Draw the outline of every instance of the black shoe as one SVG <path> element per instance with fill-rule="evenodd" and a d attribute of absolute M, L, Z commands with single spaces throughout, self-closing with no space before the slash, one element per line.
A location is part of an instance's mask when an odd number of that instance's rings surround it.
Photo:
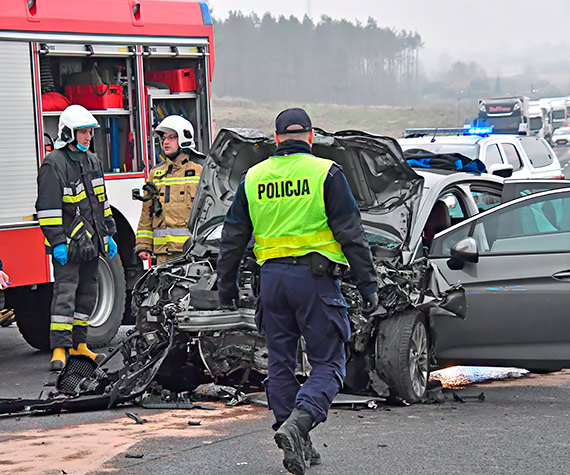
<path fill-rule="evenodd" d="M 65 365 L 64 361 L 60 360 L 53 360 L 50 362 L 49 371 L 52 372 L 61 372 Z"/>
<path fill-rule="evenodd" d="M 284 455 L 283 464 L 287 471 L 295 475 L 304 475 L 306 468 L 304 450 L 305 441 L 301 436 L 298 429 L 295 425 L 292 424 L 288 426 L 282 426 L 275 434 L 274 439 L 279 448 L 283 451 Z"/>
<path fill-rule="evenodd" d="M 319 465 L 322 463 L 321 456 L 313 445 L 311 440 L 309 434 L 307 434 L 306 440 L 304 448 L 304 453 L 305 461 L 311 465 L 309 466 Z"/>
<path fill-rule="evenodd" d="M 276 432 L 274 438 L 278 446 L 284 453 L 283 466 L 291 473 L 295 475 L 304 475 L 306 470 L 305 453 L 306 438 L 313 424 L 313 420 L 310 414 L 306 411 L 295 408 L 289 417 Z"/>

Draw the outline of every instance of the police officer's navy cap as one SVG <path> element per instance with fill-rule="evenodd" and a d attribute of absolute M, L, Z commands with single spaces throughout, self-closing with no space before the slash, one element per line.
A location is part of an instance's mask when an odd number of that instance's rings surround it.
<path fill-rule="evenodd" d="M 285 134 L 290 134 L 307 132 L 312 130 L 312 125 L 311 120 L 306 111 L 300 108 L 290 108 L 280 112 L 275 121 L 276 133 L 280 135 Z M 292 126 L 300 126 L 302 128 L 296 127 L 289 129 Z"/>

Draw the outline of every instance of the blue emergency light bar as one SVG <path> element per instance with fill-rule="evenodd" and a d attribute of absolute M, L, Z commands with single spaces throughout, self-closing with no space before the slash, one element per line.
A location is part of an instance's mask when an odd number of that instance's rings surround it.
<path fill-rule="evenodd" d="M 489 126 L 491 127 L 470 127 L 468 130 L 467 135 L 488 135 L 492 133 L 493 131 L 493 126 Z"/>
<path fill-rule="evenodd" d="M 493 126 L 488 126 L 484 127 L 478 126 L 466 126 L 459 128 L 412 128 L 404 130 L 404 136 L 407 137 L 430 135 L 470 135 L 485 136 L 491 134 L 493 131 Z"/>

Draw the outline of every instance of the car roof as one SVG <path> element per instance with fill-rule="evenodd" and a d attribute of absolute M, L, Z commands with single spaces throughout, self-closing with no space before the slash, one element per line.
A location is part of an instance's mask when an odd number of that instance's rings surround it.
<path fill-rule="evenodd" d="M 434 136 L 429 134 L 421 137 L 416 137 L 402 138 L 398 139 L 399 145 L 416 144 L 436 143 L 451 144 L 463 144 L 467 145 L 472 144 L 477 144 L 492 140 L 504 140 L 511 141 L 521 136 L 516 135 L 502 134 L 493 134 L 486 136 L 464 135 L 438 135 Z"/>
<path fill-rule="evenodd" d="M 460 172 L 450 170 L 434 169 L 424 169 L 414 168 L 415 172 L 424 178 L 424 188 L 444 187 L 454 183 L 465 182 L 490 182 L 500 184 L 504 183 L 504 179 L 495 175 L 484 173 L 484 174 Z"/>

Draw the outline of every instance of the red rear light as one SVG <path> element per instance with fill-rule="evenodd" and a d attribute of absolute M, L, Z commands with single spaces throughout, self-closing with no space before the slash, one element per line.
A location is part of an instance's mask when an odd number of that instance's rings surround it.
<path fill-rule="evenodd" d="M 559 175 L 559 176 L 552 177 L 551 179 L 563 179 L 567 178 L 563 175 Z"/>

